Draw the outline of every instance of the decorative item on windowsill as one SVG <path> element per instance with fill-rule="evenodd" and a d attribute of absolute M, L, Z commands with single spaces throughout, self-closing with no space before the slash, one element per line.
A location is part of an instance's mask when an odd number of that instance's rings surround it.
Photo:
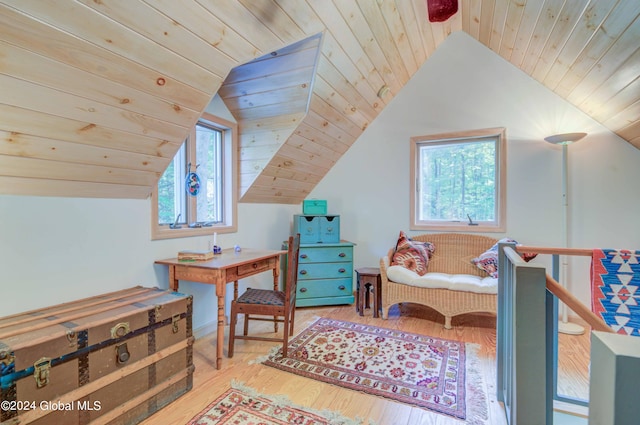
<path fill-rule="evenodd" d="M 170 229 L 178 229 L 182 228 L 182 226 L 178 224 L 179 219 L 180 219 L 181 214 L 182 213 L 178 214 L 174 222 L 175 223 L 169 224 Z"/>
<path fill-rule="evenodd" d="M 191 196 L 196 196 L 200 193 L 201 181 L 199 176 L 197 173 L 197 169 L 200 164 L 196 165 L 194 172 L 191 172 L 191 163 L 189 162 L 188 166 L 187 175 L 185 181 L 185 188 L 187 193 Z"/>

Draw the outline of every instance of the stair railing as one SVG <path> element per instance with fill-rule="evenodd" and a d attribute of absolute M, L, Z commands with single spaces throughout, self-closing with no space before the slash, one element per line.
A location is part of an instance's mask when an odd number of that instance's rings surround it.
<path fill-rule="evenodd" d="M 557 393 L 558 329 L 558 299 L 565 304 L 595 330 L 613 332 L 604 322 L 557 281 L 560 255 L 593 255 L 590 250 L 517 246 L 513 244 L 499 244 L 499 265 L 497 339 L 497 382 L 498 398 L 504 405 L 508 423 L 512 425 L 523 424 L 553 424 L 553 405 L 555 400 L 571 404 L 586 406 L 588 402 L 562 396 Z M 544 266 L 525 262 L 517 252 L 548 254 L 553 256 L 552 272 L 554 277 L 548 275 Z"/>

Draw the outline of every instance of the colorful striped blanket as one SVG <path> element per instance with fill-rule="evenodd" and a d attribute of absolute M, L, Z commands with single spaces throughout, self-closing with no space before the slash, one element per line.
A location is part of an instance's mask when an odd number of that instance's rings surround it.
<path fill-rule="evenodd" d="M 640 336 L 640 251 L 605 249 L 595 249 L 592 254 L 591 275 L 592 311 L 598 315 L 615 331 L 620 334 Z"/>

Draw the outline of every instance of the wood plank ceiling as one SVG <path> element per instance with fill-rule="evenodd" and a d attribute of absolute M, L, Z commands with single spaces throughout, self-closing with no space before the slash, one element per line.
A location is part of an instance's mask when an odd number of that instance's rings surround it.
<path fill-rule="evenodd" d="M 424 0 L 0 0 L 0 193 L 57 196 L 145 198 L 214 94 L 219 92 L 240 124 L 241 202 L 300 203 L 450 33 L 461 29 L 635 146 L 640 148 L 640 2 L 635 0 L 460 0 L 459 12 L 444 23 L 429 23 Z"/>

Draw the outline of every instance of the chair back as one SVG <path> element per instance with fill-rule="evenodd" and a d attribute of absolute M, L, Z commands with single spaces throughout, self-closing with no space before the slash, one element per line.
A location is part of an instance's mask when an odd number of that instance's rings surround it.
<path fill-rule="evenodd" d="M 300 242 L 300 235 L 296 234 L 295 236 L 290 236 L 288 242 L 287 267 L 287 272 L 285 286 L 286 290 L 285 299 L 285 305 L 295 308 L 298 271 L 298 265 Z"/>

